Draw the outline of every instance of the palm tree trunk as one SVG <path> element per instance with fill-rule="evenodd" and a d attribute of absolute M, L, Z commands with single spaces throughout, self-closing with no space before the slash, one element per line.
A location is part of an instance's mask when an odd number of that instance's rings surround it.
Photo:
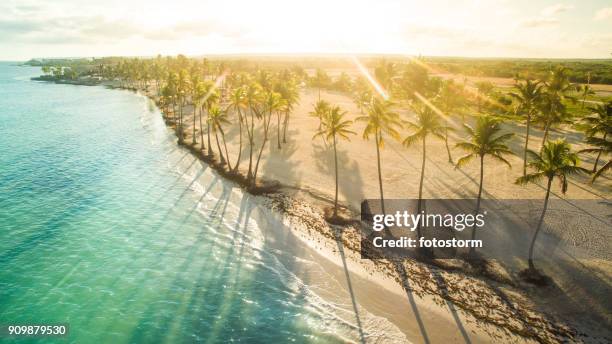
<path fill-rule="evenodd" d="M 541 145 L 540 151 L 541 151 L 544 145 L 547 141 L 549 132 L 550 124 L 548 120 L 545 125 L 545 129 L 542 142 Z"/>
<path fill-rule="evenodd" d="M 193 104 L 193 122 L 192 141 L 192 146 L 195 146 L 196 142 L 197 144 L 196 135 L 196 111 L 197 107 L 196 104 Z"/>
<path fill-rule="evenodd" d="M 422 162 L 420 178 L 418 197 L 417 211 L 417 215 L 421 213 L 422 205 L 422 192 L 423 188 L 425 171 L 426 163 L 426 136 L 423 136 L 423 140 L 422 145 L 423 143 L 422 152 Z M 417 233 L 417 237 L 420 238 L 421 236 L 420 222 L 418 222 L 416 227 Z"/>
<path fill-rule="evenodd" d="M 243 137 L 243 119 L 241 113 L 240 108 L 238 108 L 239 132 L 239 151 L 236 163 L 232 171 L 237 172 L 239 167 L 240 162 L 242 153 Z"/>
<path fill-rule="evenodd" d="M 271 111 L 268 117 L 267 123 L 266 125 L 266 120 L 264 116 L 264 136 L 261 148 L 259 152 L 254 171 L 253 176 L 253 182 L 252 180 L 253 185 L 256 185 L 256 180 L 258 172 L 258 169 L 261 157 L 267 141 L 268 139 L 268 134 L 269 128 L 271 121 Z"/>
<path fill-rule="evenodd" d="M 554 178 L 550 177 L 548 179 L 547 189 L 543 208 L 538 224 L 530 245 L 528 258 L 529 270 L 535 271 L 535 266 L 533 262 L 533 252 L 536 240 L 539 233 L 541 229 L 548 204 L 550 193 L 551 185 Z"/>
<path fill-rule="evenodd" d="M 202 105 L 199 109 L 199 124 L 200 128 L 201 144 L 201 151 L 203 152 L 205 148 L 203 134 L 202 116 Z"/>
<path fill-rule="evenodd" d="M 222 152 L 218 138 L 217 130 L 214 130 L 216 143 L 218 148 L 218 152 L 220 157 L 220 164 L 223 165 L 226 163 L 224 156 Z"/>
<path fill-rule="evenodd" d="M 334 133 L 333 138 L 334 157 L 335 177 L 335 191 L 334 206 L 333 217 L 337 217 L 338 213 L 338 163 L 336 145 L 336 137 Z"/>
<path fill-rule="evenodd" d="M 377 167 L 378 171 L 379 187 L 380 193 L 381 209 L 384 216 L 386 214 L 385 209 L 384 200 L 383 185 L 382 181 L 381 162 L 380 156 L 379 139 L 379 134 L 378 129 L 376 132 L 375 139 L 377 158 Z"/>
<path fill-rule="evenodd" d="M 599 160 L 603 150 L 604 149 L 600 150 L 599 149 L 598 155 L 597 153 L 596 159 L 594 163 L 594 166 L 592 171 L 594 174 L 597 170 Z M 607 133 L 605 133 L 603 137 L 604 142 L 605 141 L 607 137 Z"/>
<path fill-rule="evenodd" d="M 229 155 L 226 143 L 225 136 L 224 132 L 220 126 L 219 127 L 219 131 L 221 132 L 223 144 L 224 144 L 225 153 L 228 169 L 228 171 L 231 170 L 231 166 L 230 162 Z"/>
<path fill-rule="evenodd" d="M 179 124 L 178 129 L 179 143 L 183 143 L 183 121 L 182 123 L 183 117 L 183 100 L 181 100 L 179 104 Z"/>
<path fill-rule="evenodd" d="M 526 135 L 524 152 L 523 171 L 523 176 L 527 175 L 526 174 L 527 155 L 529 139 L 531 120 L 531 116 L 529 113 L 527 116 L 526 131 Z"/>
<path fill-rule="evenodd" d="M 453 160 L 452 157 L 448 143 L 448 128 L 445 128 L 445 133 L 444 138 L 446 150 L 447 150 L 448 158 L 449 163 L 453 164 Z"/>
<path fill-rule="evenodd" d="M 253 110 L 251 109 L 250 113 L 251 121 L 250 126 L 250 130 L 249 132 L 249 127 L 247 122 L 247 130 L 249 133 L 249 164 L 248 169 L 247 180 L 250 182 L 253 177 L 253 168 L 252 170 L 253 163 L 253 159 L 254 137 L 254 123 Z"/>
<path fill-rule="evenodd" d="M 207 132 L 208 150 L 208 156 L 212 156 L 213 155 L 211 142 L 210 133 L 211 128 L 209 118 L 209 111 L 207 111 Z"/>
<path fill-rule="evenodd" d="M 482 194 L 483 188 L 484 166 L 484 155 L 480 155 L 480 176 L 479 189 L 477 198 L 477 202 L 476 206 L 475 215 L 478 215 L 480 208 Z M 472 227 L 472 231 L 471 240 L 475 240 L 476 238 L 476 226 L 475 223 Z M 469 253 L 469 257 L 475 257 L 476 251 L 475 247 L 471 246 Z"/>
<path fill-rule="evenodd" d="M 288 110 L 285 114 L 284 120 L 283 131 L 283 143 L 286 143 L 286 135 L 288 126 L 289 116 L 289 112 Z"/>
<path fill-rule="evenodd" d="M 280 112 L 277 112 L 277 147 L 280 151 L 281 147 L 280 132 L 280 119 L 281 115 Z"/>

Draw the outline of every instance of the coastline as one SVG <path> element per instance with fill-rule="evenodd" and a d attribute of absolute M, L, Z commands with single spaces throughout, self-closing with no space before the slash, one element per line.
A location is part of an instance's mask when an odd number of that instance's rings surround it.
<path fill-rule="evenodd" d="M 478 331 L 493 338 L 502 338 L 513 341 L 526 340 L 534 340 L 542 342 L 554 342 L 566 340 L 578 340 L 579 331 L 551 320 L 531 310 L 526 306 L 504 300 L 489 283 L 478 276 L 472 276 L 462 271 L 454 269 L 446 269 L 422 262 L 413 261 L 400 263 L 384 261 L 364 261 L 359 258 L 359 229 L 352 225 L 344 226 L 335 226 L 327 224 L 317 203 L 325 203 L 325 199 L 299 187 L 277 184 L 277 193 L 256 196 L 261 205 L 280 217 L 281 221 L 299 237 L 333 263 L 339 265 L 343 262 L 348 270 L 374 282 L 384 287 L 387 291 L 406 298 L 413 299 L 427 310 L 437 310 L 438 315 L 443 316 L 452 321 L 457 319 L 457 312 L 451 314 L 454 308 L 461 313 L 460 317 L 465 320 L 470 331 Z M 188 145 L 183 145 L 197 157 L 216 171 L 219 175 L 240 186 L 240 183 Z M 155 102 L 154 96 L 144 93 L 148 98 Z M 451 313 L 443 310 L 450 307 Z"/>

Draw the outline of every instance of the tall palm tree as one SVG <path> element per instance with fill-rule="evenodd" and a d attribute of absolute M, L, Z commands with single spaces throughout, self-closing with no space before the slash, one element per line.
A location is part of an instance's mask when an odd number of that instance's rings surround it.
<path fill-rule="evenodd" d="M 405 124 L 415 132 L 403 140 L 403 145 L 408 148 L 420 141 L 422 144 L 422 160 L 419 186 L 418 197 L 418 205 L 417 214 L 421 214 L 422 202 L 422 194 L 426 164 L 426 154 L 427 137 L 431 135 L 444 141 L 444 133 L 445 127 L 442 125 L 440 116 L 430 108 L 424 105 L 414 106 L 414 110 L 417 116 L 416 121 L 406 121 Z M 417 226 L 417 231 L 418 237 L 421 237 L 421 233 L 420 226 Z"/>
<path fill-rule="evenodd" d="M 461 109 L 464 104 L 465 99 L 463 97 L 460 86 L 456 84 L 453 79 L 449 79 L 442 82 L 439 92 L 435 100 L 447 118 L 447 124 L 445 127 L 444 138 L 445 146 L 447 151 L 449 163 L 454 164 L 450 149 L 448 137 L 449 131 L 452 131 L 450 120 L 453 112 L 456 112 Z"/>
<path fill-rule="evenodd" d="M 587 138 L 597 138 L 597 135 L 601 135 L 604 142 L 607 140 L 608 135 L 612 133 L 612 101 L 607 104 L 600 104 L 589 109 L 593 111 L 591 115 L 583 118 L 584 125 L 583 129 Z M 587 149 L 580 152 L 597 152 L 596 159 L 592 171 L 594 174 L 597 170 L 599 160 L 604 150 L 598 149 Z M 592 142 L 598 142 L 596 140 Z"/>
<path fill-rule="evenodd" d="M 200 83 L 200 76 L 197 74 L 192 74 L 191 76 L 190 83 L 191 99 L 193 107 L 193 111 L 192 132 L 192 146 L 195 146 L 196 142 L 196 114 L 199 103 L 196 100 L 197 93 L 197 89 Z"/>
<path fill-rule="evenodd" d="M 183 108 L 186 102 L 186 98 L 189 91 L 189 80 L 187 70 L 183 69 L 179 71 L 177 85 L 179 104 L 179 120 L 178 129 L 179 143 L 183 143 L 184 138 L 183 117 Z"/>
<path fill-rule="evenodd" d="M 338 169 L 337 146 L 337 138 L 342 138 L 350 141 L 348 134 L 357 134 L 349 129 L 353 121 L 343 119 L 347 112 L 342 110 L 339 106 L 331 106 L 327 115 L 323 118 L 321 130 L 320 128 L 313 137 L 313 139 L 319 136 L 323 136 L 327 137 L 327 140 L 333 142 L 334 156 L 335 184 L 335 194 L 334 201 L 333 218 L 337 218 L 338 214 Z"/>
<path fill-rule="evenodd" d="M 239 151 L 236 163 L 234 167 L 229 169 L 233 172 L 237 172 L 239 167 L 240 162 L 242 153 L 243 139 L 243 121 L 244 123 L 242 112 L 247 106 L 245 90 L 244 86 L 238 86 L 231 91 L 229 99 L 228 109 L 232 109 L 236 113 L 238 117 L 239 129 Z"/>
<path fill-rule="evenodd" d="M 527 165 L 527 155 L 529 140 L 531 122 L 538 109 L 538 104 L 541 100 L 543 93 L 543 87 L 539 81 L 533 81 L 526 78 L 524 82 L 517 82 L 514 87 L 515 87 L 517 92 L 511 92 L 510 95 L 516 99 L 517 99 L 518 103 L 517 113 L 525 116 L 526 122 L 526 132 L 523 156 L 523 176 L 526 175 Z"/>
<path fill-rule="evenodd" d="M 257 82 L 252 82 L 248 84 L 246 91 L 246 99 L 250 117 L 245 116 L 245 120 L 249 142 L 249 164 L 248 168 L 247 179 L 250 183 L 253 178 L 253 157 L 255 145 L 254 136 L 254 128 L 255 118 L 260 119 L 263 113 L 262 109 L 263 97 L 264 96 L 263 89 Z M 248 123 L 248 118 L 250 118 L 250 123 Z"/>
<path fill-rule="evenodd" d="M 213 155 L 210 133 L 211 135 L 211 129 L 210 112 L 214 105 L 218 103 L 220 96 L 217 88 L 214 82 L 210 80 L 206 80 L 208 81 L 203 82 L 205 93 L 203 104 L 207 111 L 207 121 L 206 119 L 207 127 L 207 140 L 208 148 L 207 155 L 212 158 Z M 201 130 L 202 133 L 202 127 Z M 201 146 L 204 147 L 204 145 Z"/>
<path fill-rule="evenodd" d="M 204 142 L 203 132 L 202 117 L 202 110 L 205 97 L 208 95 L 208 90 L 206 87 L 206 83 L 199 81 L 194 87 L 194 94 L 193 98 L 194 108 L 194 126 L 196 121 L 195 115 L 195 111 L 198 110 L 199 114 L 198 119 L 199 119 L 201 151 L 204 151 L 205 147 Z M 194 146 L 196 142 L 195 137 L 195 130 L 194 133 Z"/>
<path fill-rule="evenodd" d="M 568 186 L 568 176 L 582 173 L 588 173 L 587 170 L 578 166 L 579 162 L 577 154 L 571 151 L 571 146 L 563 140 L 547 141 L 539 154 L 529 149 L 528 153 L 532 159 L 527 166 L 534 168 L 534 172 L 518 178 L 515 183 L 519 184 L 536 183 L 545 177 L 547 183 L 546 192 L 543 209 L 530 245 L 528 258 L 529 270 L 536 273 L 535 266 L 533 262 L 533 251 L 537 237 L 541 229 L 548 205 L 552 182 L 555 177 L 559 179 L 562 193 L 566 193 Z"/>
<path fill-rule="evenodd" d="M 541 104 L 541 110 L 542 114 L 541 121 L 544 127 L 544 133 L 542 143 L 542 148 L 547 140 L 550 128 L 555 125 L 569 121 L 570 116 L 563 101 L 568 100 L 575 102 L 575 98 L 568 95 L 575 90 L 575 86 L 569 81 L 568 69 L 562 66 L 558 66 L 550 72 L 549 78 L 545 83 L 545 92 Z"/>
<path fill-rule="evenodd" d="M 371 136 L 374 136 L 377 156 L 377 165 L 379 184 L 379 188 L 381 200 L 381 210 L 385 215 L 384 197 L 381 166 L 380 149 L 384 147 L 384 134 L 388 135 L 392 138 L 399 140 L 399 134 L 398 130 L 403 126 L 398 114 L 392 111 L 393 103 L 378 97 L 373 98 L 367 109 L 367 115 L 358 117 L 357 120 L 367 123 L 363 133 L 363 138 L 368 141 Z"/>
<path fill-rule="evenodd" d="M 267 142 L 269 138 L 269 131 L 272 115 L 274 113 L 280 109 L 282 105 L 282 99 L 279 93 L 272 91 L 268 91 L 265 97 L 264 102 L 264 109 L 262 118 L 263 120 L 263 139 L 259 153 L 256 162 L 251 182 L 251 186 L 256 186 L 258 170 L 263 151 Z"/>
<path fill-rule="evenodd" d="M 503 155 L 513 155 L 506 143 L 514 134 L 512 133 L 500 134 L 501 128 L 501 124 L 499 120 L 490 116 L 482 116 L 477 119 L 476 124 L 474 128 L 467 124 L 463 124 L 468 136 L 468 140 L 457 143 L 456 146 L 466 151 L 468 154 L 460 158 L 455 166 L 460 167 L 466 164 L 475 157 L 478 157 L 480 161 L 480 179 L 475 214 L 479 213 L 482 195 L 484 174 L 484 157 L 489 156 L 511 167 L 511 165 Z M 476 228 L 474 224 L 472 231 L 472 240 L 476 239 Z M 475 248 L 471 246 L 470 251 L 470 257 L 475 257 Z"/>
<path fill-rule="evenodd" d="M 231 166 L 229 160 L 227 145 L 226 144 L 224 131 L 222 125 L 230 123 L 227 118 L 227 113 L 220 108 L 217 104 L 213 104 L 209 111 L 209 121 L 211 122 L 211 126 L 214 133 L 217 146 L 220 158 L 220 165 L 226 165 Z M 225 157 L 222 151 L 219 141 L 217 132 L 221 133 L 222 139 L 224 145 L 225 151 Z"/>
<path fill-rule="evenodd" d="M 290 115 L 293 110 L 294 106 L 298 103 L 300 95 L 297 87 L 293 81 L 290 81 L 286 86 L 281 89 L 281 95 L 285 102 L 285 105 L 283 111 L 284 115 L 283 126 L 283 137 L 282 142 L 285 143 L 287 142 L 287 138 L 286 138 L 289 121 Z"/>

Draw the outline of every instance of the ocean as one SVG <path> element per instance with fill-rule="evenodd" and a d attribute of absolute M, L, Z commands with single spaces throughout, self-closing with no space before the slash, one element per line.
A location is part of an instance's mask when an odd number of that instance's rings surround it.
<path fill-rule="evenodd" d="M 158 110 L 150 100 L 133 92 L 95 87 L 64 85 L 30 81 L 30 77 L 40 75 L 40 69 L 2 62 L 0 69 L 0 324 L 68 324 L 70 333 L 56 342 L 85 343 L 217 343 L 236 342 L 259 343 L 332 343 L 384 337 L 392 341 L 406 340 L 390 322 L 352 305 L 347 291 L 315 254 L 284 227 L 274 215 L 257 206 L 252 197 L 221 178 L 204 164 L 176 145 L 176 137 L 165 125 Z M 41 338 L 17 339 L 10 342 L 41 342 Z"/>

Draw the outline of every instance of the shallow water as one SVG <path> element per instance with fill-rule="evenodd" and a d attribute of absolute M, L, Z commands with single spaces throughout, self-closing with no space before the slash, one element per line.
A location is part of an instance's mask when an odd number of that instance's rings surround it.
<path fill-rule="evenodd" d="M 148 99 L 133 93 L 102 88 L 31 82 L 28 77 L 40 74 L 39 69 L 0 63 L 0 267 L 0 323 L 66 323 L 70 325 L 68 342 L 78 343 L 199 342 L 332 342 L 359 341 L 361 336 L 347 292 L 336 285 L 332 278 L 322 284 L 326 271 L 300 243 L 238 189 L 220 179 L 209 169 L 175 144 L 176 138 L 165 126 L 158 112 Z M 361 310 L 361 326 L 366 338 L 406 339 L 387 321 Z M 316 285 L 307 277 L 318 275 Z"/>

